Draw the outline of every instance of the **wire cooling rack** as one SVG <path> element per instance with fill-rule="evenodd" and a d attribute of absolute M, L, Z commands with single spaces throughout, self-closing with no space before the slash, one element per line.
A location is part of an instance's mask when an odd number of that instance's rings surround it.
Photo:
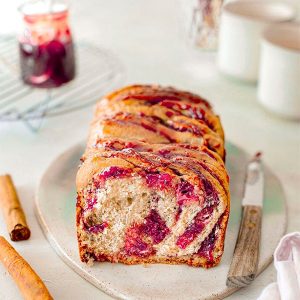
<path fill-rule="evenodd" d="M 121 63 L 111 52 L 87 43 L 76 43 L 76 50 L 77 74 L 75 79 L 69 83 L 60 87 L 49 90 L 43 89 L 33 88 L 24 84 L 20 78 L 18 50 L 17 42 L 14 37 L 0 37 L 0 121 L 22 121 L 27 127 L 33 131 L 37 131 L 40 127 L 44 118 L 48 117 L 61 115 L 81 109 L 96 102 L 99 98 L 110 90 L 117 87 L 121 82 L 124 77 L 124 69 Z"/>

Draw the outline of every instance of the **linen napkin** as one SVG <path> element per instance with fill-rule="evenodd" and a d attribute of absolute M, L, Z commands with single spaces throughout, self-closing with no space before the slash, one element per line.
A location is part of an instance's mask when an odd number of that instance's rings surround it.
<path fill-rule="evenodd" d="M 265 288 L 257 300 L 300 300 L 300 232 L 295 232 L 286 235 L 281 239 L 274 253 L 274 265 L 277 271 L 277 283 L 272 283 Z"/>

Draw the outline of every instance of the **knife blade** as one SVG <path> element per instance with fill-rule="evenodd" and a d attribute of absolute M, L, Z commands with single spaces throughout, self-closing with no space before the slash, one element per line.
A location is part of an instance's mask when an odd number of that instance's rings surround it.
<path fill-rule="evenodd" d="M 264 189 L 264 178 L 261 157 L 261 153 L 258 152 L 248 164 L 246 174 L 244 196 L 242 202 L 242 217 L 240 225 L 238 237 L 236 243 L 232 260 L 227 277 L 227 286 L 232 287 L 243 287 L 248 285 L 253 281 L 256 276 L 259 256 L 259 251 L 261 231 L 261 225 Z"/>

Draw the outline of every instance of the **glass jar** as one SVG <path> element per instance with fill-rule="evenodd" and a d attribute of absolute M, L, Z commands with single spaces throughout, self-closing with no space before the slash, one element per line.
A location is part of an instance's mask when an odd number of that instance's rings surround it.
<path fill-rule="evenodd" d="M 181 0 L 181 6 L 183 11 L 184 17 L 185 28 L 186 34 L 190 42 L 196 47 L 205 50 L 216 50 L 217 48 L 219 26 L 221 10 L 223 4 L 223 0 Z"/>
<path fill-rule="evenodd" d="M 72 80 L 75 76 L 75 62 L 74 49 L 71 32 L 68 22 L 68 7 L 64 1 L 41 1 L 31 1 L 24 4 L 19 8 L 22 16 L 22 21 L 19 36 L 19 46 L 21 75 L 24 83 L 37 87 L 41 87 L 48 88 L 57 87 Z"/>

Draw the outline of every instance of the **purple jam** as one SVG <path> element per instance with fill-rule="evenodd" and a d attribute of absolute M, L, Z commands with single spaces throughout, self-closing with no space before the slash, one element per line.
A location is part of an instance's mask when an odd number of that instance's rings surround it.
<path fill-rule="evenodd" d="M 97 224 L 89 227 L 87 226 L 86 225 L 86 230 L 90 232 L 96 234 L 101 233 L 105 230 L 104 229 L 108 227 L 108 222 L 102 222 L 101 224 Z"/>
<path fill-rule="evenodd" d="M 172 176 L 166 173 L 160 173 L 156 174 L 154 173 L 150 173 L 146 175 L 146 182 L 149 187 L 153 188 L 157 188 L 162 189 L 170 187 L 172 183 Z"/>
<path fill-rule="evenodd" d="M 205 120 L 206 121 L 205 115 L 205 111 L 203 109 L 199 108 L 194 107 L 196 108 L 192 108 L 189 110 L 190 116 L 190 117 L 201 120 Z"/>
<path fill-rule="evenodd" d="M 139 225 L 137 225 L 127 230 L 125 238 L 125 243 L 124 250 L 126 254 L 130 256 L 147 257 L 155 253 L 153 247 L 149 244 L 144 241 L 143 240 L 140 232 L 140 228 Z"/>
<path fill-rule="evenodd" d="M 217 173 L 213 172 L 208 166 L 208 165 L 202 162 L 199 162 L 199 163 L 202 167 L 204 169 L 208 172 L 209 172 L 211 176 L 212 176 L 216 179 L 217 179 L 220 184 L 224 189 L 225 191 L 226 189 L 224 185 L 223 179 L 221 178 L 220 177 Z M 212 191 L 213 194 L 212 199 L 213 197 L 214 201 L 217 201 L 217 196 L 215 190 Z M 210 192 L 212 188 L 212 186 L 211 185 L 209 188 Z M 211 198 L 211 197 L 212 196 L 208 197 Z"/>
<path fill-rule="evenodd" d="M 215 207 L 214 206 L 210 206 L 203 209 L 199 212 L 198 212 L 193 221 L 188 227 L 185 231 L 177 240 L 176 245 L 180 247 L 181 249 L 185 249 L 202 231 L 207 224 L 213 211 Z"/>
<path fill-rule="evenodd" d="M 219 203 L 219 199 L 218 194 L 210 181 L 208 181 L 206 177 L 196 168 L 191 163 L 187 162 L 186 161 L 186 165 L 192 169 L 198 176 L 200 178 L 201 182 L 204 192 L 204 202 L 205 202 L 207 206 L 215 205 Z M 189 195 L 193 195 L 191 188 L 188 184 L 187 193 Z M 179 193 L 181 189 L 179 185 L 178 189 Z M 179 195 L 180 197 L 180 192 Z"/>
<path fill-rule="evenodd" d="M 27 84 L 38 87 L 46 88 L 57 87 L 72 80 L 75 76 L 75 61 L 73 43 L 70 41 L 63 43 L 57 40 L 51 40 L 53 41 L 38 45 L 32 45 L 28 43 L 19 43 L 20 55 L 21 74 L 23 81 Z"/>
<path fill-rule="evenodd" d="M 180 108 L 180 103 L 178 102 L 169 101 L 165 100 L 166 101 L 162 101 L 160 104 L 160 105 L 170 109 L 172 109 L 176 110 L 176 106 L 178 108 Z"/>
<path fill-rule="evenodd" d="M 88 193 L 86 197 L 86 199 L 87 207 L 85 207 L 89 210 L 93 208 L 97 202 L 97 198 L 96 194 L 91 191 L 88 191 Z"/>
<path fill-rule="evenodd" d="M 186 115 L 195 119 L 204 121 L 209 127 L 209 128 L 214 129 L 214 125 L 206 118 L 206 113 L 204 109 L 199 107 L 191 106 L 193 105 L 183 103 L 168 101 L 164 101 L 160 103 L 163 106 L 173 110 L 182 115 L 184 115 L 184 110 Z"/>
<path fill-rule="evenodd" d="M 128 148 L 133 149 L 139 146 L 135 143 L 131 142 L 128 142 L 126 143 L 124 148 Z"/>
<path fill-rule="evenodd" d="M 170 142 L 172 143 L 176 143 L 177 142 L 176 139 L 174 139 L 168 134 L 163 130 L 160 130 L 158 133 L 165 138 Z"/>
<path fill-rule="evenodd" d="M 111 150 L 118 151 L 124 148 L 124 145 L 125 143 L 118 141 L 104 141 L 100 138 L 96 140 L 95 146 L 97 146 L 98 145 L 102 147 L 106 150 Z"/>
<path fill-rule="evenodd" d="M 174 93 L 173 95 L 167 92 L 155 92 L 151 91 L 148 95 L 148 93 L 143 92 L 139 94 L 136 93 L 136 94 L 126 96 L 123 98 L 124 100 L 129 99 L 134 99 L 138 100 L 145 101 L 152 105 L 157 104 L 166 100 L 177 101 L 182 99 L 178 96 L 177 97 Z"/>
<path fill-rule="evenodd" d="M 149 214 L 145 219 L 143 224 L 139 224 L 132 227 L 126 232 L 125 241 L 125 249 L 126 254 L 131 255 L 142 257 L 146 257 L 155 253 L 155 251 L 152 246 L 159 243 L 168 235 L 170 231 L 165 222 L 161 217 L 156 210 L 152 209 Z M 151 237 L 152 243 L 144 241 Z"/>
<path fill-rule="evenodd" d="M 156 210 L 152 209 L 149 215 L 145 218 L 145 222 L 141 227 L 140 231 L 144 234 L 152 238 L 153 242 L 153 244 L 157 244 L 161 242 L 170 231 L 165 222 L 161 217 Z"/>
<path fill-rule="evenodd" d="M 141 126 L 147 130 L 154 132 L 156 132 L 156 128 L 147 124 L 142 122 L 141 125 Z"/>
<path fill-rule="evenodd" d="M 216 158 L 213 154 L 213 151 L 206 149 L 208 148 L 203 148 L 201 151 L 207 154 L 207 155 L 215 160 L 216 160 Z"/>
<path fill-rule="evenodd" d="M 202 134 L 201 129 L 197 126 L 189 124 L 190 125 L 184 124 L 175 124 L 171 122 L 169 122 L 168 125 L 168 127 L 174 130 L 181 132 L 189 132 L 196 135 L 197 136 L 202 136 Z"/>
<path fill-rule="evenodd" d="M 113 166 L 106 169 L 102 173 L 95 176 L 94 179 L 94 186 L 97 188 L 101 188 L 107 179 L 112 178 L 123 178 L 128 177 L 131 173 L 131 169 L 127 169 L 119 167 Z"/>
<path fill-rule="evenodd" d="M 118 178 L 122 178 L 127 176 L 130 175 L 131 171 L 130 169 L 126 169 L 119 167 L 113 166 L 111 167 L 110 167 L 101 174 L 102 178 L 105 180 L 106 180 L 111 177 Z"/>
<path fill-rule="evenodd" d="M 127 255 L 132 256 L 147 257 L 154 254 L 155 253 L 153 248 L 143 241 L 142 240 L 141 238 L 137 238 L 132 242 L 126 242 L 125 245 L 125 250 Z"/>
<path fill-rule="evenodd" d="M 162 149 L 158 151 L 158 154 L 164 157 L 165 156 L 166 156 L 171 153 L 171 151 L 167 149 Z"/>
<path fill-rule="evenodd" d="M 199 146 L 188 144 L 180 144 L 180 147 L 185 149 L 194 150 L 199 150 Z"/>
<path fill-rule="evenodd" d="M 92 253 L 90 253 L 88 254 L 96 260 L 94 261 L 103 262 L 108 260 L 106 255 L 104 254 L 96 253 L 98 254 Z"/>
<path fill-rule="evenodd" d="M 216 239 L 215 231 L 215 227 L 214 229 L 209 235 L 202 243 L 197 253 L 199 255 L 211 261 L 213 260 L 213 254 L 212 254 Z"/>
<path fill-rule="evenodd" d="M 197 253 L 199 255 L 206 258 L 207 260 L 212 261 L 213 261 L 213 251 L 217 238 L 217 231 L 220 227 L 220 225 L 222 221 L 222 216 L 214 227 L 212 231 L 205 239 L 201 244 L 201 245 Z"/>
<path fill-rule="evenodd" d="M 170 142 L 176 142 L 176 140 L 171 137 L 163 130 L 157 130 L 156 126 L 154 126 L 154 127 L 150 125 L 145 123 L 146 122 L 142 122 L 137 125 L 139 125 L 143 127 L 143 128 L 152 132 L 154 132 L 162 136 L 168 140 Z M 151 117 L 151 119 L 157 122 L 162 123 L 162 120 L 160 118 L 156 117 Z M 167 127 L 167 124 L 163 124 L 163 125 Z"/>
<path fill-rule="evenodd" d="M 191 202 L 195 202 L 199 201 L 199 196 L 196 195 L 194 191 L 194 186 L 189 183 L 185 181 L 182 181 L 181 183 L 177 185 L 176 195 L 177 199 L 177 203 L 181 206 Z"/>
<path fill-rule="evenodd" d="M 209 204 L 207 205 L 215 205 L 219 203 L 219 198 L 216 191 L 213 186 L 211 182 L 210 182 L 205 178 L 202 175 L 201 177 L 201 181 L 203 185 L 205 192 L 205 202 Z"/>
<path fill-rule="evenodd" d="M 201 103 L 205 105 L 206 107 L 210 108 L 210 106 L 208 102 L 202 98 L 197 95 L 188 92 L 182 91 L 178 91 L 174 89 L 171 88 L 167 90 L 155 90 L 151 89 L 151 91 L 147 90 L 143 90 L 132 95 L 132 94 L 128 95 L 124 95 L 122 99 L 124 100 L 129 99 L 133 99 L 140 100 L 146 102 L 147 102 L 151 105 L 167 101 L 178 101 L 187 100 L 190 102 L 197 103 L 197 104 Z"/>
<path fill-rule="evenodd" d="M 172 118 L 170 117 L 174 116 L 174 112 L 170 111 L 167 111 L 166 114 L 167 117 Z"/>

